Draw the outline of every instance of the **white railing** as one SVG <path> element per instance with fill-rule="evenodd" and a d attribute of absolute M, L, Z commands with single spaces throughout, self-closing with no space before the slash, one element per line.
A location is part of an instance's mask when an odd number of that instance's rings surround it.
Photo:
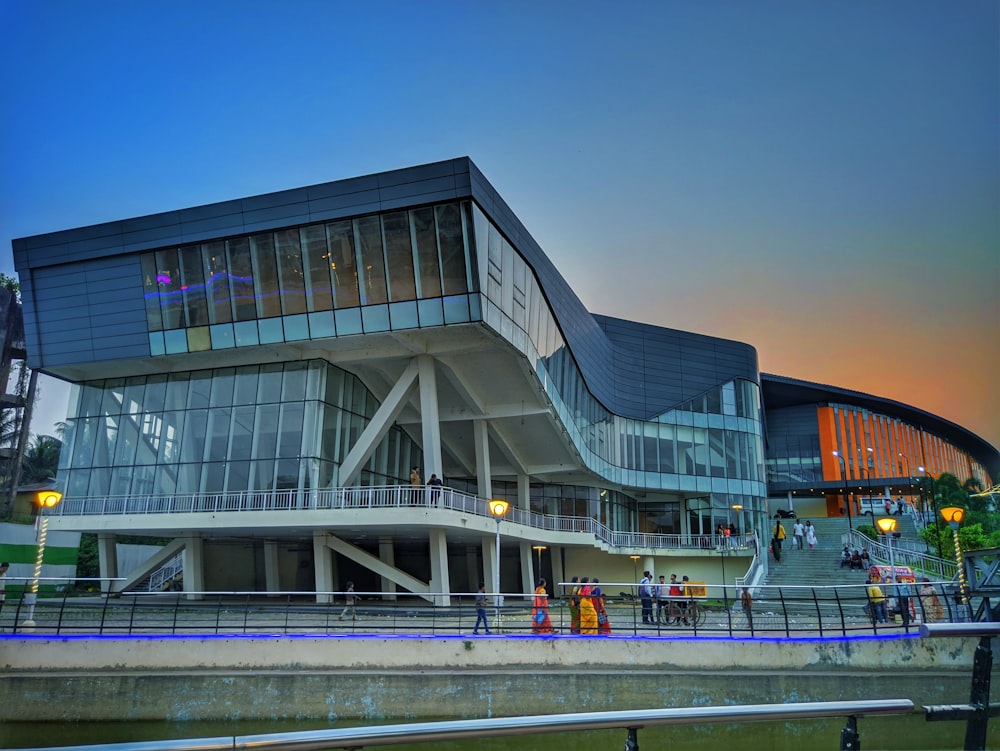
<path fill-rule="evenodd" d="M 166 584 L 183 571 L 183 552 L 178 552 L 176 555 L 155 571 L 148 577 L 146 587 L 148 591 L 157 592 L 161 590 Z"/>
<path fill-rule="evenodd" d="M 429 508 L 444 509 L 493 519 L 486 500 L 447 487 L 435 488 L 402 485 L 340 488 L 309 490 L 243 491 L 231 493 L 178 494 L 114 496 L 66 497 L 51 513 L 57 516 L 98 516 L 273 511 L 289 511 L 412 508 Z M 545 531 L 589 534 L 610 547 L 715 551 L 727 546 L 735 551 L 752 545 L 753 534 L 724 537 L 715 535 L 659 534 L 614 531 L 592 517 L 549 515 L 512 507 L 502 521 Z"/>
<path fill-rule="evenodd" d="M 958 570 L 957 564 L 952 561 L 902 547 L 893 542 L 892 551 L 892 558 L 895 565 L 909 567 L 920 576 L 926 575 L 930 578 L 938 580 L 952 580 L 956 578 Z M 873 540 L 855 530 L 851 535 L 849 545 L 851 549 L 867 549 L 873 561 L 877 561 L 888 564 L 890 558 L 888 545 L 880 540 Z"/>

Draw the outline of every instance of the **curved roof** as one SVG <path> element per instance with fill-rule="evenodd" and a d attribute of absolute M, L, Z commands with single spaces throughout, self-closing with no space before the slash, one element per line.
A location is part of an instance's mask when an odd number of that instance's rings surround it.
<path fill-rule="evenodd" d="M 897 401 L 843 388 L 800 380 L 782 376 L 761 373 L 762 393 L 765 409 L 831 403 L 851 405 L 894 417 L 939 436 L 968 453 L 984 466 L 994 479 L 1000 474 L 1000 452 L 988 442 L 960 425 L 915 407 Z"/>

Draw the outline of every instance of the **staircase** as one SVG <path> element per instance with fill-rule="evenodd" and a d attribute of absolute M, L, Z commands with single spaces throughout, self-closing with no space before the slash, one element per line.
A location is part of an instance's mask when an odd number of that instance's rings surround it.
<path fill-rule="evenodd" d="M 776 563 L 771 557 L 766 585 L 834 585 L 840 583 L 864 584 L 867 572 L 840 568 L 840 555 L 845 543 L 841 541 L 848 529 L 846 518 L 810 518 L 809 520 L 816 529 L 818 544 L 815 549 L 809 550 L 807 543 L 803 551 L 794 550 L 792 535 L 794 520 L 782 520 L 788 536 L 782 547 L 781 563 Z M 911 515 L 896 516 L 898 523 L 897 531 L 902 534 L 896 544 L 921 552 L 925 551 L 925 544 L 918 539 L 916 525 Z M 854 528 L 864 523 L 874 526 L 870 516 L 852 520 Z M 888 563 L 880 560 L 873 554 L 872 563 Z"/>
<path fill-rule="evenodd" d="M 814 585 L 865 584 L 866 572 L 840 567 L 840 554 L 844 546 L 841 535 L 849 530 L 846 519 L 808 519 L 816 529 L 817 546 L 810 550 L 807 543 L 801 551 L 795 549 L 792 533 L 794 520 L 782 520 L 788 536 L 782 545 L 781 563 L 776 563 L 772 557 L 769 561 L 766 584 L 775 586 L 790 585 Z"/>

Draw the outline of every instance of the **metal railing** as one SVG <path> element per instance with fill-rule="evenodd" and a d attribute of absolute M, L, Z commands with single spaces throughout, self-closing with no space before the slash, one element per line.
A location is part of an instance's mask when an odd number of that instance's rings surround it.
<path fill-rule="evenodd" d="M 848 723 L 841 732 L 841 750 L 861 748 L 856 718 L 879 715 L 908 714 L 915 708 L 910 699 L 868 700 L 648 709 L 501 717 L 346 728 L 335 728 L 255 735 L 105 744 L 89 746 L 48 747 L 48 751 L 79 751 L 103 749 L 114 751 L 237 751 L 243 749 L 269 749 L 273 751 L 295 751 L 307 749 L 349 749 L 405 743 L 453 741 L 532 734 L 578 732 L 614 729 L 627 731 L 625 750 L 638 749 L 638 729 L 651 727 L 744 722 L 785 721 L 847 717 Z"/>
<path fill-rule="evenodd" d="M 424 593 L 421 597 L 450 597 L 451 606 L 434 606 L 413 596 L 384 592 L 355 592 L 360 601 L 353 610 L 346 608 L 344 592 L 252 592 L 242 591 L 109 593 L 101 596 L 76 596 L 68 588 L 60 595 L 38 597 L 33 610 L 27 599 L 10 592 L 0 612 L 2 635 L 46 634 L 119 635 L 311 634 L 326 635 L 373 634 L 470 635 L 477 624 L 476 593 Z M 754 587 L 753 604 L 748 614 L 741 606 L 741 588 L 703 584 L 703 596 L 678 598 L 653 603 L 652 623 L 644 623 L 637 583 L 602 583 L 608 619 L 606 630 L 580 621 L 568 597 L 568 586 L 556 588 L 563 598 L 547 598 L 550 627 L 540 628 L 533 620 L 532 593 L 504 593 L 500 599 L 489 593 L 488 628 L 496 636 L 585 637 L 591 625 L 595 635 L 617 637 L 724 636 L 737 638 L 809 636 L 827 638 L 881 634 L 915 634 L 924 622 L 968 622 L 972 603 L 961 604 L 950 594 L 951 582 L 936 582 L 937 596 L 911 594 L 907 616 L 898 602 L 885 623 L 873 618 L 865 585 Z M 895 595 L 889 586 L 886 594 L 891 600 Z"/>
<path fill-rule="evenodd" d="M 67 497 L 49 513 L 57 516 L 130 515 L 277 511 L 298 512 L 314 510 L 362 510 L 402 508 L 439 508 L 492 519 L 487 500 L 453 489 L 422 486 L 396 485 L 305 490 L 249 491 L 218 493 Z M 538 530 L 592 534 L 597 541 L 614 548 L 672 549 L 687 550 L 715 550 L 724 545 L 745 550 L 753 538 L 752 533 L 726 537 L 709 534 L 658 534 L 614 531 L 595 518 L 543 514 L 511 506 L 503 520 Z"/>
<path fill-rule="evenodd" d="M 892 549 L 892 557 L 896 566 L 908 566 L 917 574 L 938 580 L 946 580 L 951 581 L 957 578 L 958 569 L 957 565 L 954 560 L 943 559 L 929 554 L 900 547 L 894 541 Z M 890 560 L 888 544 L 880 540 L 874 540 L 854 530 L 850 536 L 850 541 L 849 545 L 851 549 L 867 549 L 872 558 L 886 563 Z"/>

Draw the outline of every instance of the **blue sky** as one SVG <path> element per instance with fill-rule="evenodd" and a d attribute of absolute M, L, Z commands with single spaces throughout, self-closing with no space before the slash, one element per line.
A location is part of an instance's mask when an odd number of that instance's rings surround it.
<path fill-rule="evenodd" d="M 854 388 L 909 403 L 961 424 L 1000 446 L 1000 182 L 1000 7 L 996 2 L 911 0 L 783 2 L 367 2 L 91 2 L 6 0 L 0 7 L 6 38 L 0 52 L 2 178 L 0 182 L 0 271 L 12 273 L 11 238 L 470 155 L 592 311 L 749 342 L 758 348 L 762 371 Z"/>

